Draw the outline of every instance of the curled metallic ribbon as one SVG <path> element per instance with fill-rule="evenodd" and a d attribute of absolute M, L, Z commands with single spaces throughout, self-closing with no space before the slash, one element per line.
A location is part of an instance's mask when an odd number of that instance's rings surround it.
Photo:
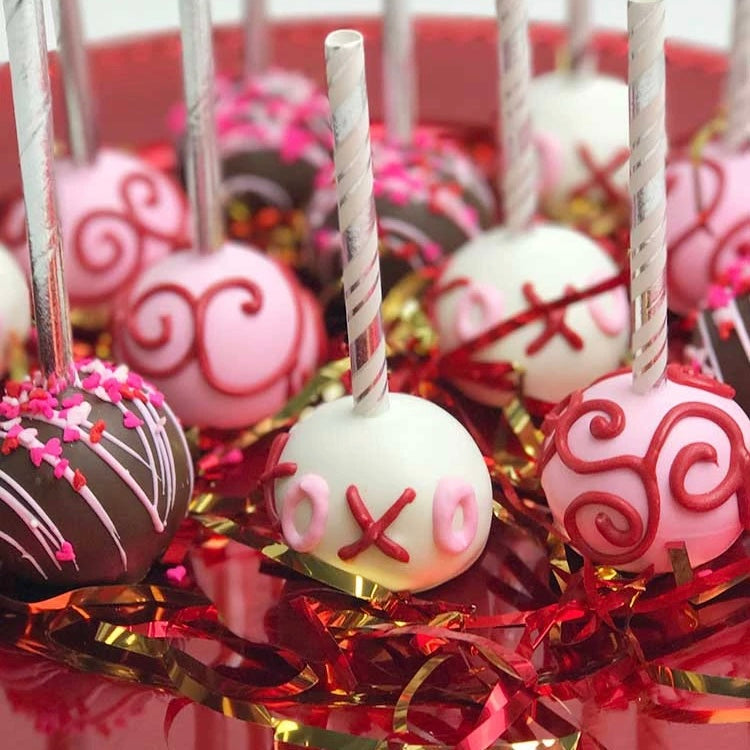
<path fill-rule="evenodd" d="M 501 145 L 502 163 L 501 188 L 504 202 L 506 223 L 512 230 L 523 231 L 531 224 L 537 207 L 537 183 L 536 156 L 533 142 L 529 93 L 531 73 L 530 47 L 528 37 L 528 9 L 526 0 L 497 0 L 497 16 L 499 31 L 500 103 L 502 141 Z"/>
<path fill-rule="evenodd" d="M 664 35 L 665 13 L 664 0 L 628 0 L 630 120 L 630 189 L 632 200 L 631 223 L 630 279 L 634 389 L 640 393 L 645 393 L 664 380 L 667 365 L 666 222 L 666 182 L 665 175 L 667 148 L 665 117 L 665 76 Z"/>
<path fill-rule="evenodd" d="M 339 210 L 339 223 L 343 241 L 342 266 L 352 377 L 352 388 L 356 413 L 370 416 L 388 408 L 388 379 L 385 340 L 380 312 L 382 298 L 377 227 L 374 199 L 369 113 L 365 75 L 364 40 L 359 32 L 339 29 L 326 38 L 325 47 L 329 100 L 331 105 L 334 140 L 334 154 Z"/>

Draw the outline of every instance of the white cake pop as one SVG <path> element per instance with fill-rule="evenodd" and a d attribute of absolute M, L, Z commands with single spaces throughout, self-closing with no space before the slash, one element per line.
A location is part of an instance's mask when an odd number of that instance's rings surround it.
<path fill-rule="evenodd" d="M 488 537 L 492 512 L 492 495 L 490 479 L 483 457 L 468 432 L 449 414 L 426 400 L 402 394 L 391 394 L 389 410 L 372 418 L 355 413 L 351 397 L 320 406 L 311 416 L 296 425 L 271 454 L 279 460 L 268 467 L 271 478 L 276 467 L 294 467 L 294 472 L 275 481 L 272 495 L 286 542 L 297 551 L 310 553 L 333 566 L 362 575 L 393 590 L 417 591 L 434 587 L 466 570 L 480 556 Z"/>
<path fill-rule="evenodd" d="M 447 288 L 445 294 L 438 291 L 434 315 L 442 352 L 449 352 L 478 337 L 481 333 L 542 303 L 562 298 L 572 291 L 582 291 L 618 274 L 615 264 L 598 245 L 580 233 L 554 225 L 540 225 L 524 233 L 514 234 L 502 228 L 483 234 L 452 256 L 438 282 L 438 289 Z M 513 364 L 523 372 L 523 391 L 526 396 L 545 402 L 557 402 L 571 391 L 588 383 L 619 365 L 627 348 L 628 332 L 628 302 L 624 288 L 618 287 L 610 291 L 581 301 L 545 315 L 481 349 L 474 355 L 477 362 Z M 460 379 L 456 383 L 466 394 L 480 402 L 497 406 L 505 404 L 513 391 Z"/>
<path fill-rule="evenodd" d="M 628 115 L 628 92 L 626 83 L 614 78 L 589 72 L 575 73 L 560 71 L 535 77 L 530 89 L 530 103 L 540 164 L 541 199 L 553 207 L 578 194 L 604 201 L 627 197 Z"/>
<path fill-rule="evenodd" d="M 10 253 L 4 247 L 0 246 L 0 376 L 4 375 L 8 365 L 7 359 L 9 348 L 14 342 L 21 342 L 25 341 L 29 333 L 31 325 L 31 317 L 29 291 L 26 279 L 21 269 Z"/>

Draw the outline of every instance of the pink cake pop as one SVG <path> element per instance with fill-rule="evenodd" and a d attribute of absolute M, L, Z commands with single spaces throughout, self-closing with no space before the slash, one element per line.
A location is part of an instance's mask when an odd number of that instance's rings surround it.
<path fill-rule="evenodd" d="M 81 21 L 77 0 L 58 0 L 55 6 L 57 12 L 63 81 L 65 89 L 71 157 L 56 160 L 55 173 L 59 198 L 61 227 L 66 250 L 65 267 L 66 282 L 72 306 L 77 311 L 111 313 L 114 295 L 133 280 L 141 270 L 186 242 L 187 206 L 184 194 L 175 181 L 132 154 L 113 148 L 98 149 L 89 80 L 82 37 Z M 0 223 L 0 236 L 24 268 L 29 271 L 29 255 L 26 242 L 24 202 L 20 199 L 9 206 Z"/>
<path fill-rule="evenodd" d="M 213 107 L 213 67 L 208 4 L 202 0 L 183 0 L 181 7 L 185 85 L 188 110 L 193 113 L 188 140 L 188 180 L 196 225 L 196 250 L 169 256 L 145 271 L 130 288 L 115 322 L 115 346 L 126 361 L 140 367 L 168 397 L 180 418 L 187 424 L 224 428 L 243 428 L 275 413 L 304 383 L 319 362 L 323 330 L 315 300 L 302 291 L 290 274 L 271 259 L 250 248 L 224 240 L 218 186 Z"/>
<path fill-rule="evenodd" d="M 733 35 L 727 91 L 728 123 L 724 139 L 705 146 L 698 158 L 684 156 L 674 160 L 668 169 L 668 242 L 669 306 L 674 312 L 685 315 L 705 305 L 709 288 L 740 257 L 747 256 L 750 238 L 750 213 L 747 208 L 746 189 L 750 171 L 750 153 L 747 148 L 750 131 L 750 4 L 747 0 L 735 0 Z"/>
<path fill-rule="evenodd" d="M 392 274 L 386 266 L 392 255 L 401 273 L 409 269 L 439 264 L 445 257 L 491 224 L 496 212 L 495 198 L 484 176 L 454 141 L 437 136 L 432 130 L 416 128 L 416 69 L 413 45 L 414 37 L 409 0 L 385 0 L 383 62 L 385 123 L 373 142 L 373 162 L 376 204 L 379 220 L 379 235 L 385 262 L 386 282 Z M 319 188 L 308 211 L 311 251 L 310 263 L 316 276 L 327 282 L 340 275 L 339 250 L 340 246 L 333 167 L 329 165 L 320 171 L 317 180 Z"/>
<path fill-rule="evenodd" d="M 651 567 L 659 574 L 671 570 L 670 548 L 684 546 L 692 565 L 701 565 L 720 555 L 737 539 L 748 519 L 747 475 L 750 468 L 750 420 L 732 399 L 733 389 L 674 365 L 667 367 L 666 236 L 664 224 L 666 213 L 665 155 L 666 151 L 664 64 L 664 0 L 629 0 L 631 119 L 631 191 L 634 206 L 631 259 L 631 298 L 633 302 L 633 372 L 616 372 L 569 396 L 548 416 L 543 429 L 547 436 L 541 461 L 541 481 L 556 522 L 580 553 L 593 562 L 628 571 L 642 571 Z"/>

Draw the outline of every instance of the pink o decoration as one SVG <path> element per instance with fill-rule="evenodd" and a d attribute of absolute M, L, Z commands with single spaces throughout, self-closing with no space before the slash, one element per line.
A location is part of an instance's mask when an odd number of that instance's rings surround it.
<path fill-rule="evenodd" d="M 313 551 L 321 541 L 326 527 L 329 511 L 329 488 L 327 483 L 322 477 L 312 474 L 307 474 L 293 484 L 284 499 L 281 517 L 281 525 L 284 538 L 289 547 L 296 551 L 305 553 Z M 309 502 L 312 509 L 312 516 L 306 530 L 302 533 L 297 528 L 294 517 L 297 509 L 303 501 Z"/>
<path fill-rule="evenodd" d="M 501 321 L 503 316 L 503 301 L 501 293 L 494 285 L 471 282 L 462 295 L 457 308 L 455 325 L 456 335 L 460 342 L 470 341 Z M 478 308 L 480 315 L 477 323 L 474 313 Z"/>
<path fill-rule="evenodd" d="M 619 288 L 607 293 L 595 296 L 588 301 L 588 307 L 592 318 L 597 326 L 604 334 L 612 337 L 617 336 L 623 332 L 629 323 L 629 307 L 627 298 Z M 587 287 L 591 287 L 607 279 L 602 275 L 596 274 L 588 279 Z"/>
<path fill-rule="evenodd" d="M 436 546 L 441 550 L 450 554 L 458 555 L 467 550 L 475 539 L 478 525 L 478 509 L 474 488 L 462 479 L 450 478 L 443 478 L 439 482 L 435 492 L 433 504 L 433 535 Z M 454 529 L 454 520 L 456 512 L 460 507 L 463 517 L 463 523 L 460 529 Z"/>

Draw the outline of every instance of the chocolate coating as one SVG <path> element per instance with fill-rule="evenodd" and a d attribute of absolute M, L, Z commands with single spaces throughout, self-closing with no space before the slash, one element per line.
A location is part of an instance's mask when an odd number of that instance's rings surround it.
<path fill-rule="evenodd" d="M 161 394 L 126 369 L 93 360 L 79 366 L 80 385 L 63 389 L 34 387 L 31 381 L 6 384 L 0 411 L 0 440 L 0 561 L 3 571 L 24 582 L 55 588 L 70 588 L 96 584 L 131 583 L 142 579 L 170 541 L 186 512 L 193 485 L 193 469 L 184 435 L 173 413 L 162 401 Z"/>
<path fill-rule="evenodd" d="M 743 295 L 736 298 L 718 311 L 706 310 L 701 313 L 695 335 L 695 343 L 697 350 L 705 359 L 704 368 L 719 380 L 732 386 L 735 390 L 735 400 L 746 413 L 750 414 L 750 355 L 748 335 L 750 323 L 750 295 Z"/>

